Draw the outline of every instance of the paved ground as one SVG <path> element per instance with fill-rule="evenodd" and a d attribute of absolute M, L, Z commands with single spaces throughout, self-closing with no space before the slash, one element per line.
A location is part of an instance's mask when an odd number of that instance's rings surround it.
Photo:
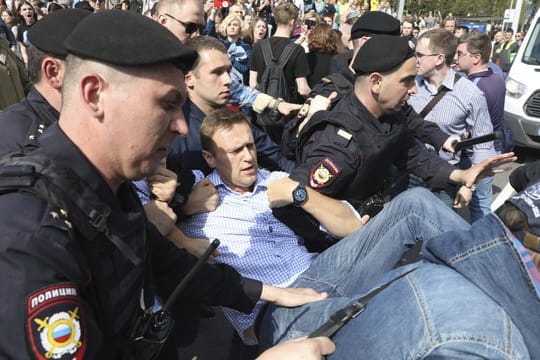
<path fill-rule="evenodd" d="M 199 334 L 193 345 L 179 350 L 180 359 L 199 360 L 236 360 L 251 359 L 255 356 L 243 354 L 237 350 L 243 348 L 239 345 L 232 329 L 218 309 L 216 315 L 213 319 L 207 319 L 201 320 Z M 515 151 L 518 157 L 518 162 L 511 164 L 505 167 L 513 169 L 524 163 L 540 159 L 540 150 L 536 150 L 517 148 Z M 509 171 L 495 176 L 494 185 L 494 200 L 504 187 L 508 181 Z M 462 215 L 468 217 L 466 210 Z"/>

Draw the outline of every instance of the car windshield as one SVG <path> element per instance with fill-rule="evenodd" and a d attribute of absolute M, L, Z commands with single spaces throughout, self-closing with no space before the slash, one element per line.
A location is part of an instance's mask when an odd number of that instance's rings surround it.
<path fill-rule="evenodd" d="M 540 65 L 540 21 L 537 21 L 529 30 L 531 36 L 527 44 L 527 46 L 523 54 L 522 61 L 527 64 L 534 65 Z"/>

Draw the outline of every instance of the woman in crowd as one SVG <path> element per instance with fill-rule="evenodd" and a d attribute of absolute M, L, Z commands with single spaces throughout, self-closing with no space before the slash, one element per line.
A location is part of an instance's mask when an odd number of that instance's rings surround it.
<path fill-rule="evenodd" d="M 248 33 L 244 35 L 244 40 L 249 43 L 250 43 L 252 47 L 259 41 L 265 39 L 268 35 L 268 26 L 265 20 L 262 18 L 256 17 L 252 22 Z"/>
<path fill-rule="evenodd" d="M 17 42 L 20 53 L 25 64 L 27 64 L 27 48 L 29 44 L 27 37 L 27 32 L 30 28 L 37 20 L 37 15 L 31 3 L 27 1 L 24 1 L 18 6 L 17 11 L 20 19 L 19 24 L 17 28 Z"/>
<path fill-rule="evenodd" d="M 308 40 L 309 53 L 307 55 L 308 61 L 310 68 L 310 74 L 308 77 L 308 83 L 310 87 L 312 87 L 319 82 L 321 78 L 329 74 L 331 58 L 337 53 L 337 44 L 338 40 L 330 25 L 322 23 L 315 26 L 309 33 Z"/>
<path fill-rule="evenodd" d="M 228 15 L 222 22 L 220 28 L 221 40 L 227 49 L 233 68 L 232 67 L 231 75 L 232 79 L 243 84 L 247 84 L 249 68 L 249 58 L 251 54 L 251 46 L 241 39 L 242 20 L 238 17 L 234 15 Z"/>
<path fill-rule="evenodd" d="M 17 30 L 18 20 L 14 13 L 10 10 L 8 9 L 4 9 L 1 14 L 1 18 L 11 31 L 13 33 L 14 37 L 17 37 Z M 16 47 L 15 46 L 12 50 L 16 51 Z"/>

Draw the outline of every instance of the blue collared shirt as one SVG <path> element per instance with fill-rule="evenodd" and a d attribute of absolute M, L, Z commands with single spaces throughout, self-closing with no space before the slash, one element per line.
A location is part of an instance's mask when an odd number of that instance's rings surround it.
<path fill-rule="evenodd" d="M 302 240 L 295 235 L 293 231 L 274 217 L 268 203 L 266 182 L 270 180 L 284 177 L 288 174 L 281 172 L 268 172 L 259 170 L 257 180 L 251 193 L 237 193 L 225 185 L 216 171 L 209 173 L 208 178 L 216 187 L 220 199 L 218 208 L 212 212 L 198 214 L 190 217 L 181 222 L 180 226 L 186 235 L 196 238 L 220 239 L 221 243 L 219 250 L 221 254 L 216 260 L 221 263 L 229 264 L 245 277 L 256 279 L 266 284 L 284 287 L 288 286 L 302 273 L 309 267 L 316 255 L 308 252 L 306 248 L 298 243 Z M 260 300 L 251 314 L 245 314 L 229 309 L 224 309 L 225 315 L 247 344 L 253 344 L 253 341 L 245 336 L 244 331 L 252 326 L 264 303 Z"/>
<path fill-rule="evenodd" d="M 472 138 L 488 134 L 493 132 L 493 127 L 484 94 L 469 80 L 461 77 L 454 85 L 455 71 L 450 69 L 441 85 L 450 90 L 444 96 L 426 116 L 425 120 L 436 122 L 442 130 L 450 135 L 463 135 L 467 130 Z M 409 103 L 419 114 L 423 109 L 441 89 L 432 90 L 425 79 L 419 76 L 416 78 L 417 94 L 410 96 Z M 472 147 L 471 162 L 475 164 L 495 155 L 493 141 L 481 144 Z M 438 155 L 452 164 L 457 164 L 460 160 L 460 154 L 454 155 L 441 149 Z"/>

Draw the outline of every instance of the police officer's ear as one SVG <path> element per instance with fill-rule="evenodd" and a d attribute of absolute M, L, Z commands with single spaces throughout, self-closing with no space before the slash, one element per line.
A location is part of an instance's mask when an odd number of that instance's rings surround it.
<path fill-rule="evenodd" d="M 79 88 L 81 92 L 81 97 L 89 111 L 96 117 L 100 118 L 103 116 L 104 112 L 103 100 L 104 92 L 103 92 L 106 87 L 106 80 L 100 75 L 96 73 L 92 72 L 87 74 L 83 77 L 80 80 Z"/>
<path fill-rule="evenodd" d="M 202 150 L 202 153 L 203 157 L 206 161 L 210 168 L 214 169 L 216 166 L 216 160 L 213 154 L 210 152 L 206 150 Z"/>
<path fill-rule="evenodd" d="M 65 68 L 65 64 L 61 61 L 55 58 L 46 56 L 43 60 L 41 64 L 41 79 L 47 82 L 49 86 L 59 91 L 60 91 L 62 86 Z"/>
<path fill-rule="evenodd" d="M 380 92 L 382 80 L 382 75 L 379 73 L 376 72 L 369 74 L 368 79 L 370 85 L 370 89 L 372 93 L 379 94 Z"/>

